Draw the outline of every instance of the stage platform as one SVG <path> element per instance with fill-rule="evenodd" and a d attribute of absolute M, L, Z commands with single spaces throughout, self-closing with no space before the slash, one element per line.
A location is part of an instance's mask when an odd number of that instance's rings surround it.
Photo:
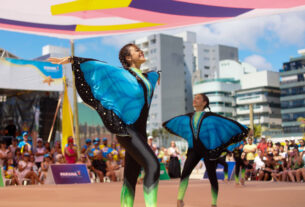
<path fill-rule="evenodd" d="M 111 183 L 80 184 L 68 185 L 50 185 L 16 186 L 0 188 L 0 207 L 120 207 L 120 190 L 123 183 L 117 182 Z M 233 181 L 227 184 L 220 181 L 220 190 L 218 202 L 218 207 L 300 207 L 305 206 L 305 183 L 286 183 L 264 182 L 247 182 L 245 187 L 236 187 Z M 185 197 L 185 207 L 209 207 L 211 202 L 210 187 L 208 180 L 190 180 L 188 190 Z M 167 181 L 160 181 L 158 197 L 158 207 L 175 207 L 179 181 L 178 179 Z M 142 185 L 138 185 L 136 190 L 135 207 L 145 207 L 143 195 Z"/>

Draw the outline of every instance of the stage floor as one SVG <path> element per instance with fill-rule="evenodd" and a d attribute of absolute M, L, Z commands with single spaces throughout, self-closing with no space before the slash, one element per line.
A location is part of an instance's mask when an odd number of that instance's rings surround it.
<path fill-rule="evenodd" d="M 118 182 L 112 183 L 81 184 L 67 185 L 16 186 L 0 188 L 0 206 L 3 207 L 120 207 L 120 191 L 122 183 Z M 243 187 L 236 187 L 232 181 L 227 184 L 220 181 L 220 188 L 218 202 L 218 207 L 300 207 L 305 206 L 305 183 L 298 184 L 294 183 L 255 182 L 249 182 Z M 190 180 L 188 189 L 185 198 L 185 207 L 209 207 L 211 202 L 210 187 L 208 180 Z M 178 179 L 169 181 L 160 181 L 158 197 L 158 207 L 175 207 L 179 181 Z M 134 207 L 145 207 L 142 186 L 138 184 Z"/>

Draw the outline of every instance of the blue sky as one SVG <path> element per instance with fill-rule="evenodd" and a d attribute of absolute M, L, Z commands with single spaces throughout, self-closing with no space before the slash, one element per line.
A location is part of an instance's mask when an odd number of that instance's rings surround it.
<path fill-rule="evenodd" d="M 211 24 L 200 25 L 187 27 L 180 29 L 165 30 L 156 32 L 147 32 L 85 39 L 75 41 L 75 55 L 100 59 L 114 65 L 119 65 L 118 56 L 119 48 L 133 39 L 143 37 L 150 34 L 157 33 L 162 33 L 173 34 L 185 31 L 192 31 L 197 33 L 197 41 L 201 43 L 210 44 L 223 44 L 238 47 L 240 61 L 244 61 L 254 65 L 260 70 L 264 69 L 278 71 L 282 66 L 283 62 L 289 61 L 289 58 L 299 56 L 297 50 L 305 48 L 305 11 L 297 12 L 239 20 L 234 20 Z M 0 47 L 24 59 L 32 59 L 41 55 L 43 46 L 49 44 L 64 47 L 70 47 L 70 41 L 68 40 L 4 31 L 0 31 Z"/>

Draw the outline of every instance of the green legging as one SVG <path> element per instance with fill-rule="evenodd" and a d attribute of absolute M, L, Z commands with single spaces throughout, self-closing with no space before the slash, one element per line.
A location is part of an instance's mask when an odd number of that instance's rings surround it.
<path fill-rule="evenodd" d="M 179 200 L 183 200 L 185 195 L 186 189 L 187 191 L 189 177 L 192 171 L 198 163 L 203 156 L 192 149 L 188 149 L 187 159 L 186 159 L 182 173 L 181 179 L 179 187 L 178 195 L 177 199 Z M 210 161 L 212 160 L 204 159 L 204 161 L 208 175 L 211 186 L 212 201 L 212 205 L 217 205 L 218 189 L 218 182 L 216 174 L 216 169 L 217 165 L 216 160 Z"/>

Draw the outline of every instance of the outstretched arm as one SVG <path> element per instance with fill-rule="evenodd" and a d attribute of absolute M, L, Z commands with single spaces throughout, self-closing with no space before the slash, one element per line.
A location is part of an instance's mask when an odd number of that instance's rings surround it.
<path fill-rule="evenodd" d="M 52 57 L 47 59 L 48 61 L 54 64 L 64 64 L 73 63 L 73 58 L 69 56 L 70 57 L 55 58 Z"/>

